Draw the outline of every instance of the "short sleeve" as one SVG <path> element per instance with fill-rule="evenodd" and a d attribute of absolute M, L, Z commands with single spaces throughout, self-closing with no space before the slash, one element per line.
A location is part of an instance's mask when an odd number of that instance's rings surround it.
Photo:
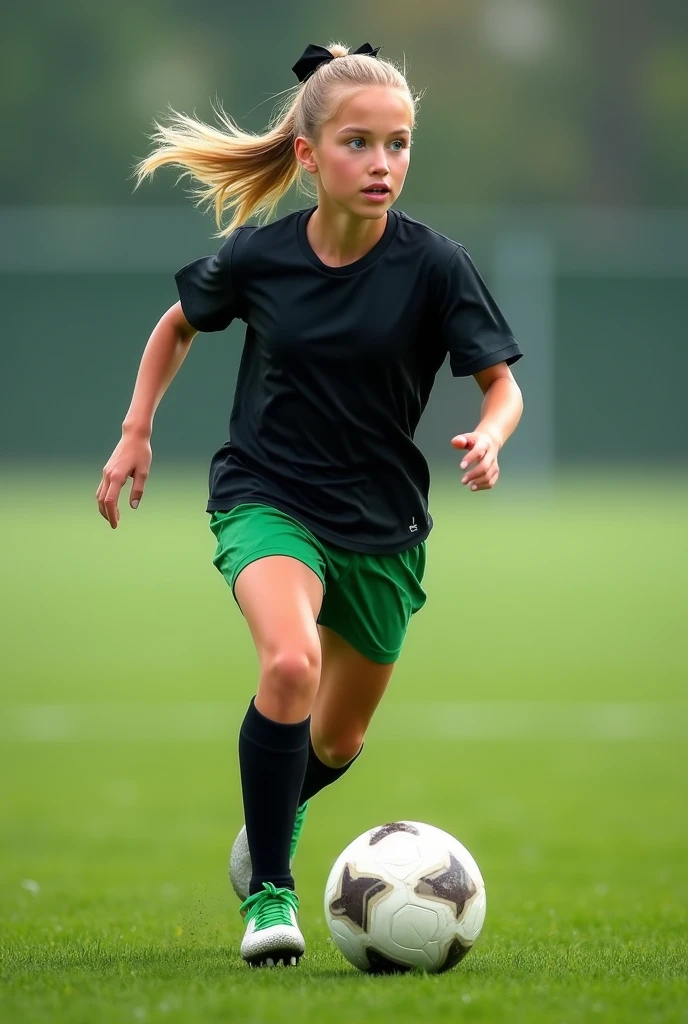
<path fill-rule="evenodd" d="M 225 329 L 238 314 L 236 289 L 232 271 L 232 254 L 240 229 L 236 229 L 225 241 L 216 255 L 201 258 L 185 266 L 174 274 L 180 301 L 184 315 L 193 328 L 201 332 L 217 332 Z"/>
<path fill-rule="evenodd" d="M 439 283 L 437 298 L 438 304 L 436 312 L 443 341 L 449 354 L 451 370 L 454 376 L 469 376 L 500 362 L 511 364 L 521 358 L 522 353 L 511 332 L 510 328 L 464 247 L 459 245 L 446 268 L 443 278 Z"/>

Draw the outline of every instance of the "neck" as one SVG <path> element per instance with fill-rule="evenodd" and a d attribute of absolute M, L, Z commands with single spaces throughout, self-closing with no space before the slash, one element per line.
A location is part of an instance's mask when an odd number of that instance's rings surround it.
<path fill-rule="evenodd" d="M 328 266 L 336 267 L 345 266 L 358 260 L 365 256 L 383 236 L 387 222 L 387 214 L 377 219 L 365 219 L 354 215 L 340 207 L 335 209 L 320 203 L 308 221 L 307 228 L 307 235 L 309 243 L 320 260 Z"/>

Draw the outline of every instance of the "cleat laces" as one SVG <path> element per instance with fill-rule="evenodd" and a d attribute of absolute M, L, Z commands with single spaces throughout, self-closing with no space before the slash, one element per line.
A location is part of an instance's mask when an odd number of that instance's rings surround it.
<path fill-rule="evenodd" d="M 264 882 L 262 891 L 249 896 L 240 907 L 241 914 L 246 916 L 247 923 L 254 919 L 256 931 L 280 925 L 292 925 L 290 910 L 298 911 L 299 899 L 295 892 L 287 888 L 277 888 L 273 883 Z"/>

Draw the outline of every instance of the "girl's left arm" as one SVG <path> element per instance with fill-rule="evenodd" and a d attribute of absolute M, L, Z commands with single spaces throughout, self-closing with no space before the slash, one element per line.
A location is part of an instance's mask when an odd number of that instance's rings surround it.
<path fill-rule="evenodd" d="M 450 442 L 456 449 L 468 449 L 461 463 L 461 469 L 468 470 L 462 479 L 462 484 L 469 486 L 472 491 L 490 489 L 495 486 L 499 476 L 498 457 L 499 450 L 514 431 L 521 417 L 523 406 L 522 394 L 507 364 L 503 361 L 473 375 L 484 396 L 481 408 L 481 419 L 474 431 L 458 435 Z"/>

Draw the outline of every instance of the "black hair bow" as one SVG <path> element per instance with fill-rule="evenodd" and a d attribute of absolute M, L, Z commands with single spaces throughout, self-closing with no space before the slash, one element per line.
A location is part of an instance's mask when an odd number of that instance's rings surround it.
<path fill-rule="evenodd" d="M 301 83 L 313 74 L 320 65 L 335 59 L 327 48 L 314 44 L 309 44 L 304 52 L 292 69 Z M 352 53 L 358 55 L 367 55 L 376 57 L 381 47 L 373 48 L 369 43 L 365 43 Z"/>

